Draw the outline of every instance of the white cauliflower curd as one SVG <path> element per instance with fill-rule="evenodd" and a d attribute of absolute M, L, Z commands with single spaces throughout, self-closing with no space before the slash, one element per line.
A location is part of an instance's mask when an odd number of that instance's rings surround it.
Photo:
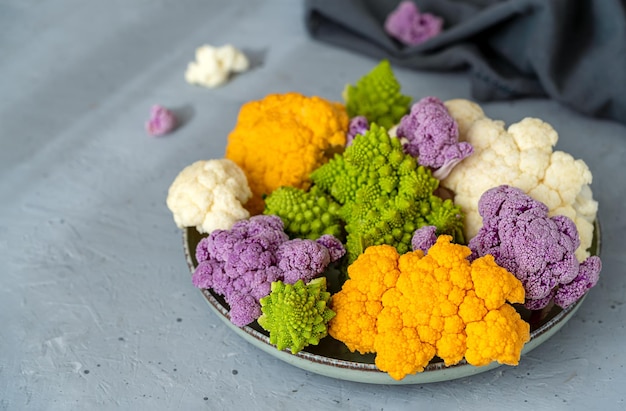
<path fill-rule="evenodd" d="M 207 44 L 196 49 L 196 60 L 189 63 L 185 75 L 185 80 L 189 83 L 203 86 L 211 88 L 221 85 L 228 81 L 231 73 L 245 72 L 249 67 L 249 62 L 245 54 L 231 45 L 227 45 L 220 47 L 214 47 Z"/>
<path fill-rule="evenodd" d="M 575 159 L 569 154 L 562 151 L 552 151 L 558 140 L 558 135 L 551 125 L 537 118 L 526 118 L 506 128 L 503 122 L 486 117 L 480 106 L 468 100 L 456 99 L 444 103 L 459 125 L 459 141 L 467 141 L 474 147 L 474 153 L 454 168 L 441 184 L 455 193 L 454 202 L 461 207 L 466 215 L 465 234 L 467 239 L 474 237 L 482 225 L 482 219 L 478 212 L 478 201 L 482 194 L 489 189 L 504 184 L 519 188 L 535 199 L 546 204 L 550 211 L 550 216 L 564 215 L 572 219 L 576 225 L 580 236 L 580 246 L 576 252 L 577 260 L 582 261 L 589 256 L 588 250 L 592 243 L 594 223 L 598 207 L 591 190 L 592 174 L 583 160 Z"/>
<path fill-rule="evenodd" d="M 252 196 L 246 177 L 240 167 L 230 160 L 226 159 L 217 159 L 205 161 L 198 161 L 188 166 L 181 171 L 170 186 L 166 202 L 168 207 L 173 214 L 174 220 L 178 227 L 195 227 L 200 233 L 209 233 L 217 229 L 230 229 L 235 222 L 249 217 L 249 213 L 243 206 Z"/>

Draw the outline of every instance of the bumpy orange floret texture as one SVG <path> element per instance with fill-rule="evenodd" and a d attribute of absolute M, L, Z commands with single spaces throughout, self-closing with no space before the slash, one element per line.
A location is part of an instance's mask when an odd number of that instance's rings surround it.
<path fill-rule="evenodd" d="M 293 92 L 282 94 L 270 94 L 261 100 L 248 102 L 241 107 L 236 126 L 229 135 L 225 157 L 235 162 L 245 172 L 253 197 L 245 206 L 253 215 L 263 212 L 263 197 L 281 186 L 291 186 L 307 190 L 310 185 L 309 174 L 324 163 L 336 153 L 342 151 L 345 145 L 349 119 L 344 106 L 318 97 L 308 97 Z"/>
<path fill-rule="evenodd" d="M 410 252 L 400 256 L 393 247 L 386 245 L 369 247 L 348 269 L 350 279 L 345 282 L 341 291 L 332 297 L 331 307 L 337 313 L 328 326 L 330 335 L 343 342 L 353 351 L 376 353 L 376 366 L 398 381 L 409 374 L 422 371 L 435 356 L 440 357 L 447 366 L 459 363 L 464 357 L 471 365 L 480 366 L 495 362 L 512 365 L 518 364 L 523 346 L 530 338 L 530 327 L 509 303 L 523 303 L 525 295 L 521 282 L 513 275 L 495 263 L 490 254 L 471 263 L 466 258 L 472 253 L 468 247 L 451 243 L 451 236 L 441 235 L 425 256 L 421 251 Z"/>
<path fill-rule="evenodd" d="M 394 247 L 386 245 L 366 248 L 366 252 L 347 268 L 350 279 L 343 284 L 341 292 L 332 295 L 332 305 L 337 316 L 331 328 L 333 337 L 345 343 L 351 351 L 366 353 L 374 351 L 374 338 L 376 334 L 376 320 L 382 309 L 382 295 L 388 290 L 394 286 L 400 273 L 397 264 L 399 255 Z"/>

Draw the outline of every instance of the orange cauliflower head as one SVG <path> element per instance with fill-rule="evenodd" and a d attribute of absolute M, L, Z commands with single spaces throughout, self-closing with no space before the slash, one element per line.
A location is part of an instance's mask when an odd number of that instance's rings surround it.
<path fill-rule="evenodd" d="M 260 100 L 246 103 L 241 108 L 236 126 L 229 135 L 225 157 L 235 162 L 244 170 L 253 194 L 252 199 L 245 205 L 252 214 L 260 214 L 264 209 L 263 196 L 282 186 L 291 186 L 307 190 L 310 185 L 309 174 L 323 164 L 337 152 L 342 151 L 345 145 L 349 119 L 344 106 L 318 97 L 308 97 L 293 92 L 284 94 L 271 94 Z"/>
<path fill-rule="evenodd" d="M 394 247 L 386 245 L 369 248 L 348 268 L 348 274 L 351 279 L 345 282 L 341 291 L 332 296 L 332 305 L 336 315 L 331 327 L 333 337 L 345 343 L 351 351 L 358 351 L 363 354 L 374 351 L 374 338 L 376 334 L 376 320 L 382 309 L 382 295 L 389 289 L 394 286 L 400 273 L 397 266 L 399 255 Z"/>
<path fill-rule="evenodd" d="M 335 338 L 345 342 L 349 349 L 376 353 L 376 366 L 398 380 L 420 371 L 437 355 L 449 366 L 457 363 L 464 358 L 472 365 L 480 366 L 495 361 L 507 364 L 518 364 L 523 345 L 530 339 L 530 327 L 509 303 L 522 303 L 525 297 L 523 285 L 510 273 L 495 263 L 492 256 L 485 256 L 470 263 L 467 259 L 471 252 L 468 247 L 451 243 L 451 236 L 441 235 L 425 256 L 420 250 L 399 256 L 394 248 L 386 245 L 369 247 L 349 268 L 350 279 L 345 283 L 341 291 L 333 296 L 331 305 L 337 316 L 330 322 L 329 333 Z"/>

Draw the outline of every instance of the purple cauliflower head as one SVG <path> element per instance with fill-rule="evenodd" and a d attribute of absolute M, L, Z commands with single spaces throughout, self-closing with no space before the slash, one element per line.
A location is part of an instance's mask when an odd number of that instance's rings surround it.
<path fill-rule="evenodd" d="M 229 230 L 214 230 L 210 235 L 199 242 L 196 248 L 196 257 L 198 264 L 192 277 L 193 284 L 199 288 L 209 288 L 218 294 L 223 295 L 230 308 L 230 318 L 232 323 L 241 327 L 257 319 L 261 314 L 260 304 L 259 300 L 270 294 L 272 282 L 280 280 L 286 283 L 294 283 L 301 279 L 306 282 L 323 273 L 333 256 L 340 252 L 336 239 L 327 238 L 319 242 L 308 240 L 290 240 L 284 231 L 283 222 L 279 217 L 272 215 L 259 215 L 238 222 Z"/>
<path fill-rule="evenodd" d="M 565 308 L 576 302 L 579 299 L 591 288 L 597 284 L 602 266 L 600 258 L 596 256 L 590 256 L 580 264 L 577 276 L 572 281 L 567 284 L 561 285 L 556 291 L 554 297 L 555 304 Z"/>
<path fill-rule="evenodd" d="M 236 222 L 231 229 L 232 232 L 238 233 L 245 238 L 261 238 L 270 243 L 276 245 L 280 244 L 288 239 L 288 235 L 284 231 L 283 221 L 278 216 L 272 215 L 258 215 L 249 219 Z"/>
<path fill-rule="evenodd" d="M 337 238 L 329 234 L 325 234 L 327 235 L 323 235 L 316 240 L 317 243 L 327 248 L 330 256 L 330 263 L 335 262 L 342 258 L 345 254 L 346 250 L 343 244 Z"/>
<path fill-rule="evenodd" d="M 426 255 L 427 251 L 437 242 L 436 227 L 434 226 L 425 226 L 416 230 L 412 238 L 412 247 L 413 251 L 422 250 Z"/>
<path fill-rule="evenodd" d="M 539 309 L 545 307 L 553 298 L 555 303 L 564 308 L 578 299 L 587 290 L 596 283 L 601 266 L 597 257 L 580 264 L 576 258 L 575 252 L 579 245 L 579 239 L 576 227 L 572 220 L 564 216 L 548 217 L 548 209 L 544 204 L 533 199 L 522 191 L 513 187 L 502 185 L 486 191 L 479 200 L 478 208 L 483 220 L 483 226 L 478 233 L 469 243 L 473 259 L 489 254 L 493 255 L 497 263 L 515 275 L 523 283 L 526 293 L 526 307 L 530 309 Z M 586 285 L 578 287 L 577 282 Z M 556 296 L 564 295 L 563 299 Z"/>
<path fill-rule="evenodd" d="M 217 290 L 222 294 L 224 289 L 223 282 L 219 277 L 225 275 L 223 272 L 223 267 L 211 260 L 204 260 L 199 263 L 194 272 L 192 279 L 193 285 L 199 288 L 213 288 Z"/>
<path fill-rule="evenodd" d="M 196 260 L 199 262 L 204 261 L 209 259 L 208 244 L 208 238 L 204 236 L 199 242 L 196 247 L 195 254 Z"/>
<path fill-rule="evenodd" d="M 300 279 L 307 283 L 324 271 L 326 267 L 330 262 L 330 255 L 327 248 L 320 244 L 312 240 L 306 239 L 293 239 L 282 244 L 278 251 L 279 262 L 278 265 L 283 274 L 283 282 L 289 284 L 294 284 Z"/>
<path fill-rule="evenodd" d="M 251 294 L 235 292 L 230 295 L 228 300 L 230 307 L 230 319 L 233 324 L 240 326 L 246 325 L 255 320 L 262 314 L 260 304 Z"/>
<path fill-rule="evenodd" d="M 145 127 L 148 133 L 153 136 L 160 136 L 171 132 L 176 126 L 176 118 L 173 112 L 160 105 L 155 105 L 151 108 L 149 120 L 145 123 Z"/>
<path fill-rule="evenodd" d="M 354 139 L 358 135 L 362 135 L 369 130 L 369 122 L 365 116 L 356 116 L 350 119 L 346 142 L 346 147 L 351 145 Z"/>
<path fill-rule="evenodd" d="M 404 44 L 411 46 L 418 45 L 437 35 L 441 32 L 443 25 L 443 19 L 430 13 L 421 13 L 415 3 L 411 1 L 402 1 L 395 10 L 387 16 L 384 26 L 386 32 Z"/>
<path fill-rule="evenodd" d="M 411 107 L 410 113 L 404 116 L 401 120 L 397 130 L 397 136 L 406 139 L 404 146 L 405 152 L 417 158 L 419 164 L 435 170 L 434 175 L 439 179 L 445 178 L 458 163 L 473 153 L 473 147 L 467 142 L 458 142 L 459 135 L 457 122 L 449 113 L 443 102 L 436 97 L 430 96 L 421 99 Z"/>

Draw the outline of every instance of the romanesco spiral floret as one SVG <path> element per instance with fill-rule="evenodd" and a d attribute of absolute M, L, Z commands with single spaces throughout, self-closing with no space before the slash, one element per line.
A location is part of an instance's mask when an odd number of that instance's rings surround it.
<path fill-rule="evenodd" d="M 401 94 L 400 85 L 395 76 L 388 60 L 383 60 L 367 74 L 357 81 L 356 85 L 347 85 L 343 94 L 347 112 L 350 117 L 363 116 L 371 123 L 376 123 L 384 127 L 389 128 L 398 123 L 402 116 L 408 112 L 412 97 Z"/>
<path fill-rule="evenodd" d="M 460 207 L 454 205 L 454 203 L 449 199 L 444 200 L 434 195 L 431 195 L 429 201 L 431 212 L 425 214 L 424 218 L 417 224 L 419 229 L 426 226 L 436 226 L 436 235 L 445 234 L 452 235 L 454 243 L 463 244 L 466 242 L 463 229 L 463 220 L 459 211 Z"/>
<path fill-rule="evenodd" d="M 327 324 L 336 315 L 327 305 L 331 294 L 326 291 L 326 277 L 319 277 L 306 284 L 301 280 L 292 285 L 277 281 L 271 284 L 271 293 L 260 300 L 261 304 L 262 315 L 258 318 L 258 322 L 264 329 L 270 333 L 270 343 L 276 345 L 279 350 L 290 349 L 293 355 L 309 345 L 317 345 L 321 339 L 327 335 Z"/>
<path fill-rule="evenodd" d="M 288 186 L 283 186 L 272 192 L 265 200 L 265 206 L 264 215 L 278 215 L 283 221 L 286 233 L 292 238 L 305 238 L 315 240 L 325 234 L 330 234 L 341 240 L 346 236 L 343 227 L 344 223 L 340 218 L 339 213 L 341 206 L 328 195 L 315 185 L 308 191 Z"/>
<path fill-rule="evenodd" d="M 416 160 L 411 155 L 404 153 L 402 145 L 398 139 L 390 137 L 384 128 L 374 123 L 364 135 L 358 135 L 342 155 L 336 155 L 331 161 L 317 169 L 311 175 L 312 181 L 322 190 L 328 193 L 341 205 L 340 215 L 346 223 L 345 229 L 347 233 L 346 248 L 349 262 L 354 261 L 368 246 L 385 244 L 392 245 L 402 254 L 411 250 L 411 240 L 415 230 L 425 225 L 436 225 L 439 234 L 448 234 L 454 236 L 455 240 L 463 242 L 462 231 L 463 217 L 461 211 L 450 201 L 445 202 L 433 194 L 439 183 L 426 168 L 418 165 Z"/>

